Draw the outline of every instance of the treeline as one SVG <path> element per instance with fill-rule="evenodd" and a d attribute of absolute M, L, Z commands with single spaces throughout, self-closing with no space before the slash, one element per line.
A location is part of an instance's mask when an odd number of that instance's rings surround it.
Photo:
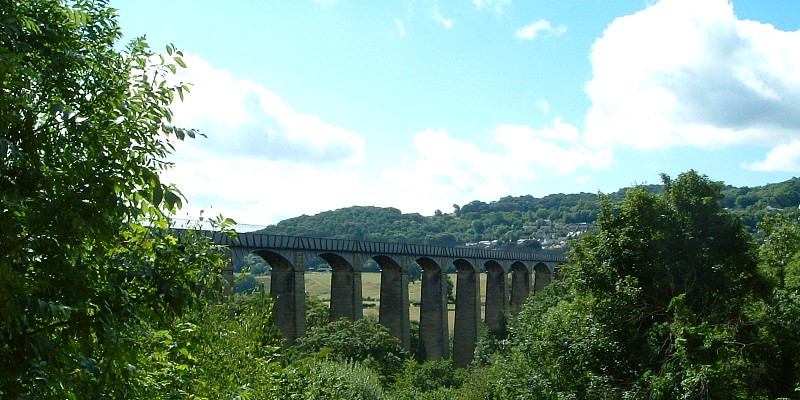
<path fill-rule="evenodd" d="M 515 243 L 521 239 L 532 239 L 540 242 L 548 238 L 566 238 L 580 224 L 594 225 L 597 220 L 601 203 L 601 195 L 589 193 L 572 194 L 553 194 L 539 198 L 528 195 L 522 196 L 508 196 L 488 203 L 476 200 L 461 206 L 455 204 L 451 212 L 438 211 L 432 216 L 425 216 L 415 213 L 402 213 L 399 209 L 364 206 L 357 206 L 324 212 L 311 216 L 305 215 L 288 219 L 267 227 L 259 232 L 271 234 L 291 235 L 428 244 L 434 245 L 455 246 L 483 241 L 499 240 L 504 243 Z M 750 232 L 756 232 L 758 223 L 777 209 L 795 215 L 800 204 L 800 179 L 794 178 L 787 181 L 753 188 L 726 186 L 722 192 L 721 206 L 730 210 L 741 219 Z M 603 196 L 618 201 L 624 198 L 627 187 Z M 648 185 L 640 187 L 652 193 L 663 193 L 664 185 Z"/>

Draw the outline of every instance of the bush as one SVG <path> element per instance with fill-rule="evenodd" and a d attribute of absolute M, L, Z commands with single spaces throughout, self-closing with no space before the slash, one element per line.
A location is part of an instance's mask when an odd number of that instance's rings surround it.
<path fill-rule="evenodd" d="M 320 360 L 310 363 L 308 374 L 308 383 L 302 391 L 302 398 L 308 400 L 346 399 L 351 400 L 377 400 L 385 398 L 381 383 L 381 378 L 373 370 L 358 363 L 351 363 Z"/>
<path fill-rule="evenodd" d="M 373 318 L 365 318 L 353 322 L 343 319 L 310 329 L 306 336 L 298 339 L 298 347 L 307 354 L 320 358 L 329 358 L 343 362 L 359 362 L 379 373 L 384 383 L 394 382 L 394 376 L 402 370 L 404 360 L 408 358 L 408 353 L 403 349 L 400 341 L 389 334 L 388 330 Z"/>
<path fill-rule="evenodd" d="M 405 363 L 403 373 L 397 377 L 397 381 L 395 385 L 395 389 L 412 389 L 421 393 L 431 392 L 441 388 L 459 388 L 463 383 L 460 377 L 453 368 L 451 360 L 447 360 L 427 361 L 420 364 L 413 360 L 410 360 Z"/>
<path fill-rule="evenodd" d="M 256 279 L 253 275 L 246 273 L 239 275 L 235 282 L 235 293 L 240 294 L 250 294 L 254 293 L 263 289 L 263 284 Z"/>

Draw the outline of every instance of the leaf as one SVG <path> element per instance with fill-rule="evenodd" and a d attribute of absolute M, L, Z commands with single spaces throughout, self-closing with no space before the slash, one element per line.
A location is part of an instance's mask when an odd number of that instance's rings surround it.
<path fill-rule="evenodd" d="M 164 193 L 162 186 L 159 184 L 155 186 L 153 194 L 153 204 L 156 206 L 160 205 L 162 201 Z"/>
<path fill-rule="evenodd" d="M 175 62 L 183 68 L 186 68 L 187 65 L 185 63 L 182 59 L 181 57 L 174 57 Z"/>
<path fill-rule="evenodd" d="M 167 207 L 171 210 L 179 209 L 182 205 L 181 201 L 180 196 L 171 190 L 167 190 L 165 193 L 165 200 Z"/>
<path fill-rule="evenodd" d="M 66 105 L 63 101 L 59 101 L 52 104 L 51 104 L 50 108 L 50 112 L 53 114 L 63 111 Z"/>

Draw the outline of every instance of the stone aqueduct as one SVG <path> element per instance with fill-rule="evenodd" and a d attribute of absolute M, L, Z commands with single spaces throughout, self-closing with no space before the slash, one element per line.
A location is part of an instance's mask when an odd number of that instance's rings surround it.
<path fill-rule="evenodd" d="M 219 233 L 208 233 L 216 244 L 227 246 L 235 261 L 251 253 L 257 254 L 272 266 L 270 293 L 274 300 L 273 318 L 288 342 L 292 343 L 306 332 L 305 286 L 304 282 L 305 262 L 315 257 L 321 257 L 332 267 L 330 309 L 330 319 L 346 318 L 352 321 L 363 317 L 361 271 L 364 262 L 372 258 L 381 268 L 379 321 L 394 336 L 400 339 L 406 348 L 410 348 L 410 334 L 408 276 L 410 262 L 417 262 L 422 270 L 422 282 L 420 310 L 420 337 L 427 359 L 450 358 L 446 284 L 448 267 L 454 265 L 457 271 L 455 315 L 452 355 L 455 367 L 465 367 L 471 361 L 481 327 L 480 272 L 483 266 L 486 272 L 485 325 L 495 332 L 504 328 L 506 315 L 520 308 L 531 292 L 540 290 L 550 283 L 556 273 L 556 265 L 568 262 L 563 255 L 547 253 L 510 252 L 472 248 L 461 248 L 366 241 L 240 233 L 235 238 Z M 233 280 L 231 268 L 227 279 Z"/>

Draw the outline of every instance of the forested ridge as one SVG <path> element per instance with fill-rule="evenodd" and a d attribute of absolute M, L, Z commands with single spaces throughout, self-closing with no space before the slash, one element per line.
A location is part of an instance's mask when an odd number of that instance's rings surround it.
<path fill-rule="evenodd" d="M 507 196 L 491 202 L 473 201 L 464 205 L 456 205 L 448 212 L 437 211 L 434 216 L 423 216 L 417 213 L 402 213 L 399 209 L 367 206 L 355 206 L 324 212 L 311 216 L 305 215 L 288 219 L 266 227 L 258 232 L 273 234 L 413 243 L 453 246 L 496 240 L 506 243 L 514 243 L 522 239 L 532 239 L 548 247 L 592 228 L 596 222 L 600 211 L 601 195 L 594 193 L 553 194 L 538 198 L 531 196 Z M 719 204 L 741 218 L 750 232 L 756 232 L 758 222 L 777 210 L 795 215 L 800 204 L 800 179 L 794 178 L 786 181 L 751 188 L 725 186 Z M 616 201 L 623 199 L 628 188 L 624 188 L 605 196 Z M 642 185 L 646 190 L 653 193 L 663 193 L 664 185 Z"/>

